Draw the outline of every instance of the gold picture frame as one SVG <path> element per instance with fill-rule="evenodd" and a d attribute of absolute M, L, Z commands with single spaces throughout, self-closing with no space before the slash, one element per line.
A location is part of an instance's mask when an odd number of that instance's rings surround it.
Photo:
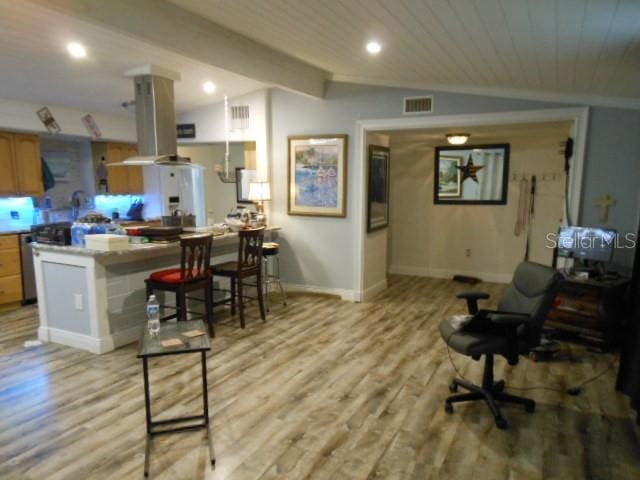
<path fill-rule="evenodd" d="M 321 135 L 301 135 L 288 137 L 288 215 L 320 216 L 329 217 L 346 217 L 347 193 L 348 134 L 323 134 Z"/>

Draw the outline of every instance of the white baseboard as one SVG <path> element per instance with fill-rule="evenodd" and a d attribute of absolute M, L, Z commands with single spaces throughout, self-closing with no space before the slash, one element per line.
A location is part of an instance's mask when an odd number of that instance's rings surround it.
<path fill-rule="evenodd" d="M 38 327 L 38 337 L 41 341 L 61 344 L 99 354 L 106 353 L 122 346 L 139 340 L 143 329 L 143 324 L 139 324 L 103 338 L 94 337 L 87 335 L 51 327 Z"/>
<path fill-rule="evenodd" d="M 283 283 L 285 290 L 295 292 L 295 291 L 339 296 L 343 300 L 354 302 L 360 301 L 360 296 L 357 292 L 353 290 L 341 289 L 309 285 Z"/>
<path fill-rule="evenodd" d="M 484 281 L 496 283 L 510 283 L 512 278 L 512 274 L 506 274 L 482 272 L 440 269 L 436 269 L 425 267 L 408 266 L 398 265 L 391 265 L 388 271 L 393 274 L 408 275 L 436 278 L 446 278 L 451 279 L 455 275 L 460 275 L 477 277 Z"/>
<path fill-rule="evenodd" d="M 113 333 L 110 337 L 112 343 L 114 348 L 118 348 L 125 345 L 135 342 L 141 339 L 146 325 L 146 319 L 138 324 L 123 330 Z"/>
<path fill-rule="evenodd" d="M 100 339 L 83 334 L 72 332 L 51 327 L 44 327 L 40 326 L 38 329 L 38 339 L 45 342 L 51 342 L 65 345 L 98 354 L 113 350 L 113 344 L 110 349 L 108 343 L 100 340 Z"/>
<path fill-rule="evenodd" d="M 387 279 L 385 278 L 364 290 L 361 295 L 361 301 L 367 301 L 369 300 L 379 293 L 383 291 L 387 288 Z"/>

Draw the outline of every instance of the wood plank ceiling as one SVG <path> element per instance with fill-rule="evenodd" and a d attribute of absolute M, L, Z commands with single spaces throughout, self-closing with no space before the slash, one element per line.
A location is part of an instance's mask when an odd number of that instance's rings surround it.
<path fill-rule="evenodd" d="M 633 0 L 329 0 L 320 2 L 316 0 L 170 0 L 175 4 L 258 41 L 331 72 L 334 79 L 370 83 L 465 90 L 480 93 L 541 93 L 602 97 L 617 97 L 618 102 L 640 97 L 640 1 Z M 377 57 L 369 56 L 363 47 L 371 39 L 377 39 L 384 47 Z"/>

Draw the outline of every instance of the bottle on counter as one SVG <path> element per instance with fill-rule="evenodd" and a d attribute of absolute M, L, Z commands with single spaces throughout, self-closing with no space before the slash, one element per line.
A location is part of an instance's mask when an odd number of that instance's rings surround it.
<path fill-rule="evenodd" d="M 147 304 L 146 309 L 148 320 L 148 328 L 149 332 L 152 336 L 156 336 L 160 329 L 160 306 L 157 300 L 155 295 L 150 295 Z"/>

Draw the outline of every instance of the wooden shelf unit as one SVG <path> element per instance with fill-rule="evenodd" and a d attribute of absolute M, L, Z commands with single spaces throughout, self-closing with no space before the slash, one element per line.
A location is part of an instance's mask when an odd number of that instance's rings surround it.
<path fill-rule="evenodd" d="M 625 293 L 629 283 L 629 279 L 623 278 L 602 281 L 590 279 L 586 280 L 570 278 L 564 281 L 554 303 L 554 306 L 548 315 L 544 326 L 566 332 L 576 334 L 592 342 L 603 349 L 607 349 L 616 343 L 618 339 L 618 334 L 625 310 Z"/>

